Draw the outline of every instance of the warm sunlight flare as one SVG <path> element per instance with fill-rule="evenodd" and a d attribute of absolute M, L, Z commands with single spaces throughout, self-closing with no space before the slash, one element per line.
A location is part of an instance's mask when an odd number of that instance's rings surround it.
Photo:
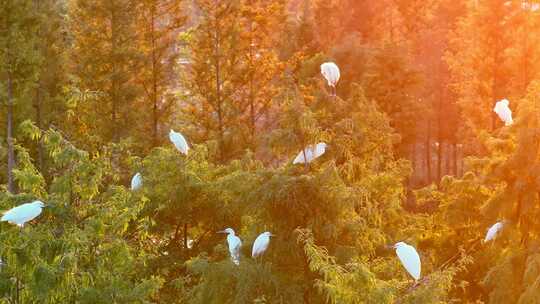
<path fill-rule="evenodd" d="M 540 303 L 540 0 L 0 0 L 0 256 L 0 304 L 144 304 L 443 304 L 527 304 Z"/>

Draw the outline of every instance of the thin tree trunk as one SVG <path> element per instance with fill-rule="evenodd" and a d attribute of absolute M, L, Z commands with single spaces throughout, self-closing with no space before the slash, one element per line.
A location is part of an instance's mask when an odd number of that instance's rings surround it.
<path fill-rule="evenodd" d="M 443 148 L 442 136 L 441 135 L 442 132 L 439 129 L 438 133 L 438 137 L 437 154 L 437 182 L 440 182 L 442 176 Z M 439 128 L 440 126 L 440 121 L 439 123 Z"/>
<path fill-rule="evenodd" d="M 184 233 L 184 238 L 183 236 L 184 242 L 184 250 L 187 250 L 188 248 L 188 232 L 187 234 L 188 224 L 186 223 L 185 222 L 183 231 Z"/>
<path fill-rule="evenodd" d="M 493 109 L 497 101 L 500 97 L 499 89 L 501 86 L 499 74 L 499 63 L 501 62 L 500 58 L 501 48 L 501 40 L 500 36 L 497 36 L 494 42 L 493 51 L 493 60 L 494 58 L 492 89 L 492 102 L 491 109 Z M 495 130 L 496 126 L 497 119 L 497 115 L 494 111 L 490 111 L 491 117 L 491 127 L 492 131 Z M 505 17 L 499 12 L 495 12 L 498 16 Z M 498 31 L 498 33 L 502 33 L 502 31 Z"/>
<path fill-rule="evenodd" d="M 425 145 L 425 151 L 427 178 L 427 183 L 431 185 L 431 123 L 430 119 L 428 119 L 427 124 L 427 133 Z"/>
<path fill-rule="evenodd" d="M 218 119 L 218 142 L 221 160 L 224 160 L 223 131 L 224 133 L 222 110 L 221 92 L 220 63 L 220 32 L 218 16 L 217 12 L 219 4 L 216 4 L 215 27 L 216 28 L 214 49 L 215 57 L 215 67 L 216 90 L 216 104 Z"/>
<path fill-rule="evenodd" d="M 41 84 L 39 84 L 37 89 L 36 90 L 36 98 L 35 102 L 36 116 L 36 124 L 39 129 L 43 129 L 42 108 L 42 103 Z M 38 166 L 41 173 L 43 174 L 44 166 L 44 153 L 43 144 L 41 140 L 41 138 L 38 142 Z"/>
<path fill-rule="evenodd" d="M 7 136 L 8 160 L 7 171 L 8 184 L 7 182 L 8 191 L 15 194 L 15 187 L 14 183 L 13 170 L 15 166 L 15 161 L 13 131 L 13 93 L 11 73 L 8 72 L 7 79 Z"/>
<path fill-rule="evenodd" d="M 112 64 L 112 68 L 111 75 L 112 73 L 111 93 L 112 111 L 111 109 L 112 131 L 112 141 L 116 143 L 119 141 L 118 128 L 117 121 L 118 115 L 117 110 L 118 112 L 118 88 L 117 69 L 116 62 L 113 58 Z M 114 54 L 117 48 L 116 25 L 116 21 L 114 1 L 112 1 L 111 24 L 111 53 Z"/>
<path fill-rule="evenodd" d="M 158 104 L 157 73 L 157 67 L 158 69 L 156 54 L 155 24 L 155 15 L 156 7 L 157 6 L 153 5 L 151 11 L 151 29 L 152 51 L 152 80 L 153 84 L 152 89 L 153 116 L 152 129 L 152 142 L 153 146 L 158 146 L 158 125 L 159 117 L 158 108 Z"/>
<path fill-rule="evenodd" d="M 530 14 L 529 10 L 525 10 L 526 17 L 525 20 L 524 42 L 523 44 L 524 50 L 524 54 L 522 55 L 523 61 L 523 91 L 524 95 L 526 93 L 529 81 L 528 61 L 529 59 L 528 45 L 529 29 L 529 20 Z"/>
<path fill-rule="evenodd" d="M 452 173 L 454 176 L 458 176 L 457 159 L 457 144 L 454 142 L 452 145 Z"/>
<path fill-rule="evenodd" d="M 250 55 L 250 64 L 251 72 L 249 82 L 249 94 L 250 116 L 251 142 L 254 152 L 257 147 L 255 140 L 256 133 L 255 124 L 255 109 L 254 86 L 254 77 L 253 73 L 255 69 L 253 61 L 253 55 L 254 57 L 253 50 L 254 46 L 253 45 L 253 26 L 252 22 L 249 23 L 250 39 L 249 51 Z"/>
<path fill-rule="evenodd" d="M 412 174 L 413 178 L 413 180 L 416 175 L 417 170 L 416 165 L 417 167 L 416 157 L 416 139 L 414 139 L 412 144 L 411 153 L 412 154 L 411 156 L 413 172 Z"/>

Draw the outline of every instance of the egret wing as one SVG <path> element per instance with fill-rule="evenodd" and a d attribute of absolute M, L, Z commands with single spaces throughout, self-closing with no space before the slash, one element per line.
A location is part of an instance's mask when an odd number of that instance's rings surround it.
<path fill-rule="evenodd" d="M 399 259 L 404 267 L 411 276 L 416 280 L 420 279 L 421 271 L 421 263 L 419 255 L 415 249 L 415 248 L 409 245 L 405 245 L 396 249 L 396 253 Z"/>
<path fill-rule="evenodd" d="M 498 222 L 489 228 L 487 232 L 485 237 L 484 242 L 487 242 L 493 240 L 497 235 L 499 231 L 502 227 L 502 223 Z"/>
<path fill-rule="evenodd" d="M 292 164 L 307 163 L 305 162 L 310 163 L 315 159 L 323 154 L 324 154 L 326 145 L 317 144 L 316 146 L 309 146 L 307 147 L 297 155 Z M 304 154 L 305 152 L 305 156 L 304 158 Z"/>
<path fill-rule="evenodd" d="M 8 210 L 2 217 L 0 220 L 18 224 L 23 224 L 26 222 L 30 221 L 38 216 L 42 212 L 42 208 L 40 206 L 30 203 L 26 203 Z"/>
<path fill-rule="evenodd" d="M 314 158 L 317 158 L 321 156 L 325 153 L 326 148 L 326 144 L 324 143 L 318 143 L 316 146 Z"/>
<path fill-rule="evenodd" d="M 242 243 L 239 237 L 235 236 L 229 236 L 228 239 L 229 250 L 231 257 L 232 261 L 237 265 L 239 265 L 240 261 L 240 251 Z"/>
<path fill-rule="evenodd" d="M 142 187 L 142 176 L 140 173 L 136 173 L 133 177 L 131 181 L 131 190 L 137 190 Z"/>
<path fill-rule="evenodd" d="M 180 152 L 186 155 L 188 154 L 189 148 L 187 141 L 181 133 L 171 130 L 169 134 L 169 137 L 171 141 Z"/>
<path fill-rule="evenodd" d="M 331 86 L 335 87 L 340 78 L 340 72 L 339 68 L 335 63 L 331 62 L 326 62 L 321 65 L 321 73 L 325 79 L 326 79 L 329 86 Z"/>
<path fill-rule="evenodd" d="M 269 237 L 263 234 L 260 234 L 256 239 L 253 246 L 252 251 L 252 257 L 256 257 L 260 255 L 265 252 L 268 247 L 269 243 Z"/>

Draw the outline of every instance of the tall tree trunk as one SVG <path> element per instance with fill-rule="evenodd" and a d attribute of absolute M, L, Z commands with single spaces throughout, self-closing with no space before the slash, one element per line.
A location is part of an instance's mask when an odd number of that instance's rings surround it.
<path fill-rule="evenodd" d="M 188 224 L 186 223 L 185 222 L 183 231 L 184 237 L 183 235 L 184 246 L 184 250 L 187 250 L 188 248 Z"/>
<path fill-rule="evenodd" d="M 116 60 L 114 60 L 114 56 L 110 56 L 113 58 L 112 62 L 111 73 L 112 77 L 111 90 L 111 94 L 110 94 L 112 106 L 111 112 L 112 128 L 112 141 L 116 143 L 119 141 L 118 128 L 118 100 L 119 96 L 118 91 L 118 84 L 117 69 Z M 114 55 L 117 49 L 117 45 L 116 28 L 117 24 L 115 12 L 116 8 L 112 0 L 111 25 L 111 55 Z"/>
<path fill-rule="evenodd" d="M 427 133 L 425 145 L 425 154 L 426 162 L 427 180 L 427 184 L 431 184 L 431 133 L 431 121 L 432 120 L 428 119 L 427 124 Z"/>
<path fill-rule="evenodd" d="M 250 118 L 251 144 L 254 151 L 257 147 L 255 140 L 256 132 L 255 119 L 256 121 L 254 90 L 254 77 L 253 72 L 255 69 L 253 59 L 254 54 L 253 50 L 254 46 L 253 37 L 253 26 L 252 22 L 249 23 L 250 39 L 249 52 L 250 62 L 250 66 L 251 72 L 249 80 L 249 98 L 250 114 Z"/>
<path fill-rule="evenodd" d="M 152 98 L 153 110 L 152 133 L 152 143 L 154 147 L 158 145 L 158 124 L 159 118 L 158 107 L 158 103 L 157 74 L 158 76 L 157 70 L 158 66 L 157 63 L 156 50 L 155 27 L 155 15 L 156 7 L 154 3 L 151 10 L 151 29 L 152 51 Z"/>
<path fill-rule="evenodd" d="M 494 107 L 497 101 L 500 97 L 501 80 L 499 76 L 499 66 L 501 61 L 500 57 L 502 45 L 500 34 L 496 38 L 494 42 L 493 51 L 493 57 L 494 63 L 493 70 L 492 92 L 492 103 L 490 111 L 491 117 L 491 130 L 495 130 L 497 121 L 497 114 L 492 110 Z M 504 17 L 503 13 L 497 10 L 496 14 L 501 17 L 500 21 Z M 504 33 L 500 27 L 498 29 L 498 33 Z"/>
<path fill-rule="evenodd" d="M 41 83 L 39 83 L 37 88 L 36 91 L 35 107 L 36 111 L 36 122 L 37 126 L 40 130 L 43 129 L 42 108 L 42 100 L 41 87 Z M 38 166 L 41 173 L 44 174 L 44 153 L 43 144 L 41 140 L 41 138 L 38 142 Z"/>
<path fill-rule="evenodd" d="M 457 159 L 457 145 L 455 141 L 453 144 L 452 142 L 452 173 L 454 176 L 458 176 Z"/>
<path fill-rule="evenodd" d="M 525 18 L 525 23 L 524 38 L 523 47 L 524 51 L 522 55 L 523 61 L 523 94 L 526 94 L 527 89 L 529 81 L 529 73 L 528 62 L 530 55 L 529 57 L 528 46 L 529 28 L 530 12 L 529 10 L 525 10 L 526 17 Z"/>
<path fill-rule="evenodd" d="M 219 4 L 216 3 L 215 28 L 216 28 L 214 49 L 215 61 L 215 70 L 216 92 L 216 106 L 218 118 L 218 147 L 220 155 L 221 160 L 224 160 L 224 141 L 223 137 L 224 133 L 223 118 L 222 107 L 221 92 L 220 63 L 220 36 L 219 17 L 217 12 Z"/>
<path fill-rule="evenodd" d="M 42 84 L 41 75 L 40 75 L 37 82 L 36 94 L 35 98 L 35 102 L 34 106 L 36 111 L 36 122 L 37 126 L 40 130 L 43 129 L 42 108 Z M 44 152 L 43 145 L 41 137 L 38 142 L 38 147 L 37 145 L 38 153 L 38 168 L 42 175 L 44 175 Z M 41 14 L 41 0 L 35 0 L 36 9 L 39 14 Z M 37 44 L 39 52 L 43 53 L 44 49 L 44 43 L 41 41 Z M 38 36 L 42 34 L 41 28 L 38 32 Z"/>
<path fill-rule="evenodd" d="M 13 170 L 15 166 L 14 142 L 13 135 L 13 100 L 13 96 L 12 77 L 10 72 L 8 72 L 7 79 L 7 137 L 8 159 L 7 172 L 8 184 L 7 182 L 8 191 L 15 194 L 15 187 L 14 183 Z"/>
<path fill-rule="evenodd" d="M 438 140 L 437 149 L 437 183 L 439 183 L 441 179 L 442 175 L 443 150 L 443 141 L 442 122 L 442 118 L 441 120 L 442 112 L 442 105 L 441 107 L 442 102 L 440 100 L 439 102 L 438 121 L 437 142 Z"/>
<path fill-rule="evenodd" d="M 414 139 L 412 143 L 411 152 L 411 158 L 413 171 L 412 176 L 414 177 L 410 180 L 414 180 L 414 178 L 416 175 L 417 170 L 416 153 L 416 139 Z"/>

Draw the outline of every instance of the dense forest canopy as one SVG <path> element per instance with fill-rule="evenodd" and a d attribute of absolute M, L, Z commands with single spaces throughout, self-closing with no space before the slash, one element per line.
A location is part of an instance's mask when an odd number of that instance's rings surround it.
<path fill-rule="evenodd" d="M 512 303 L 527 304 L 540 303 L 540 2 L 531 0 L 0 0 L 0 210 L 4 211 L 0 224 L 0 303 L 374 303 Z"/>

